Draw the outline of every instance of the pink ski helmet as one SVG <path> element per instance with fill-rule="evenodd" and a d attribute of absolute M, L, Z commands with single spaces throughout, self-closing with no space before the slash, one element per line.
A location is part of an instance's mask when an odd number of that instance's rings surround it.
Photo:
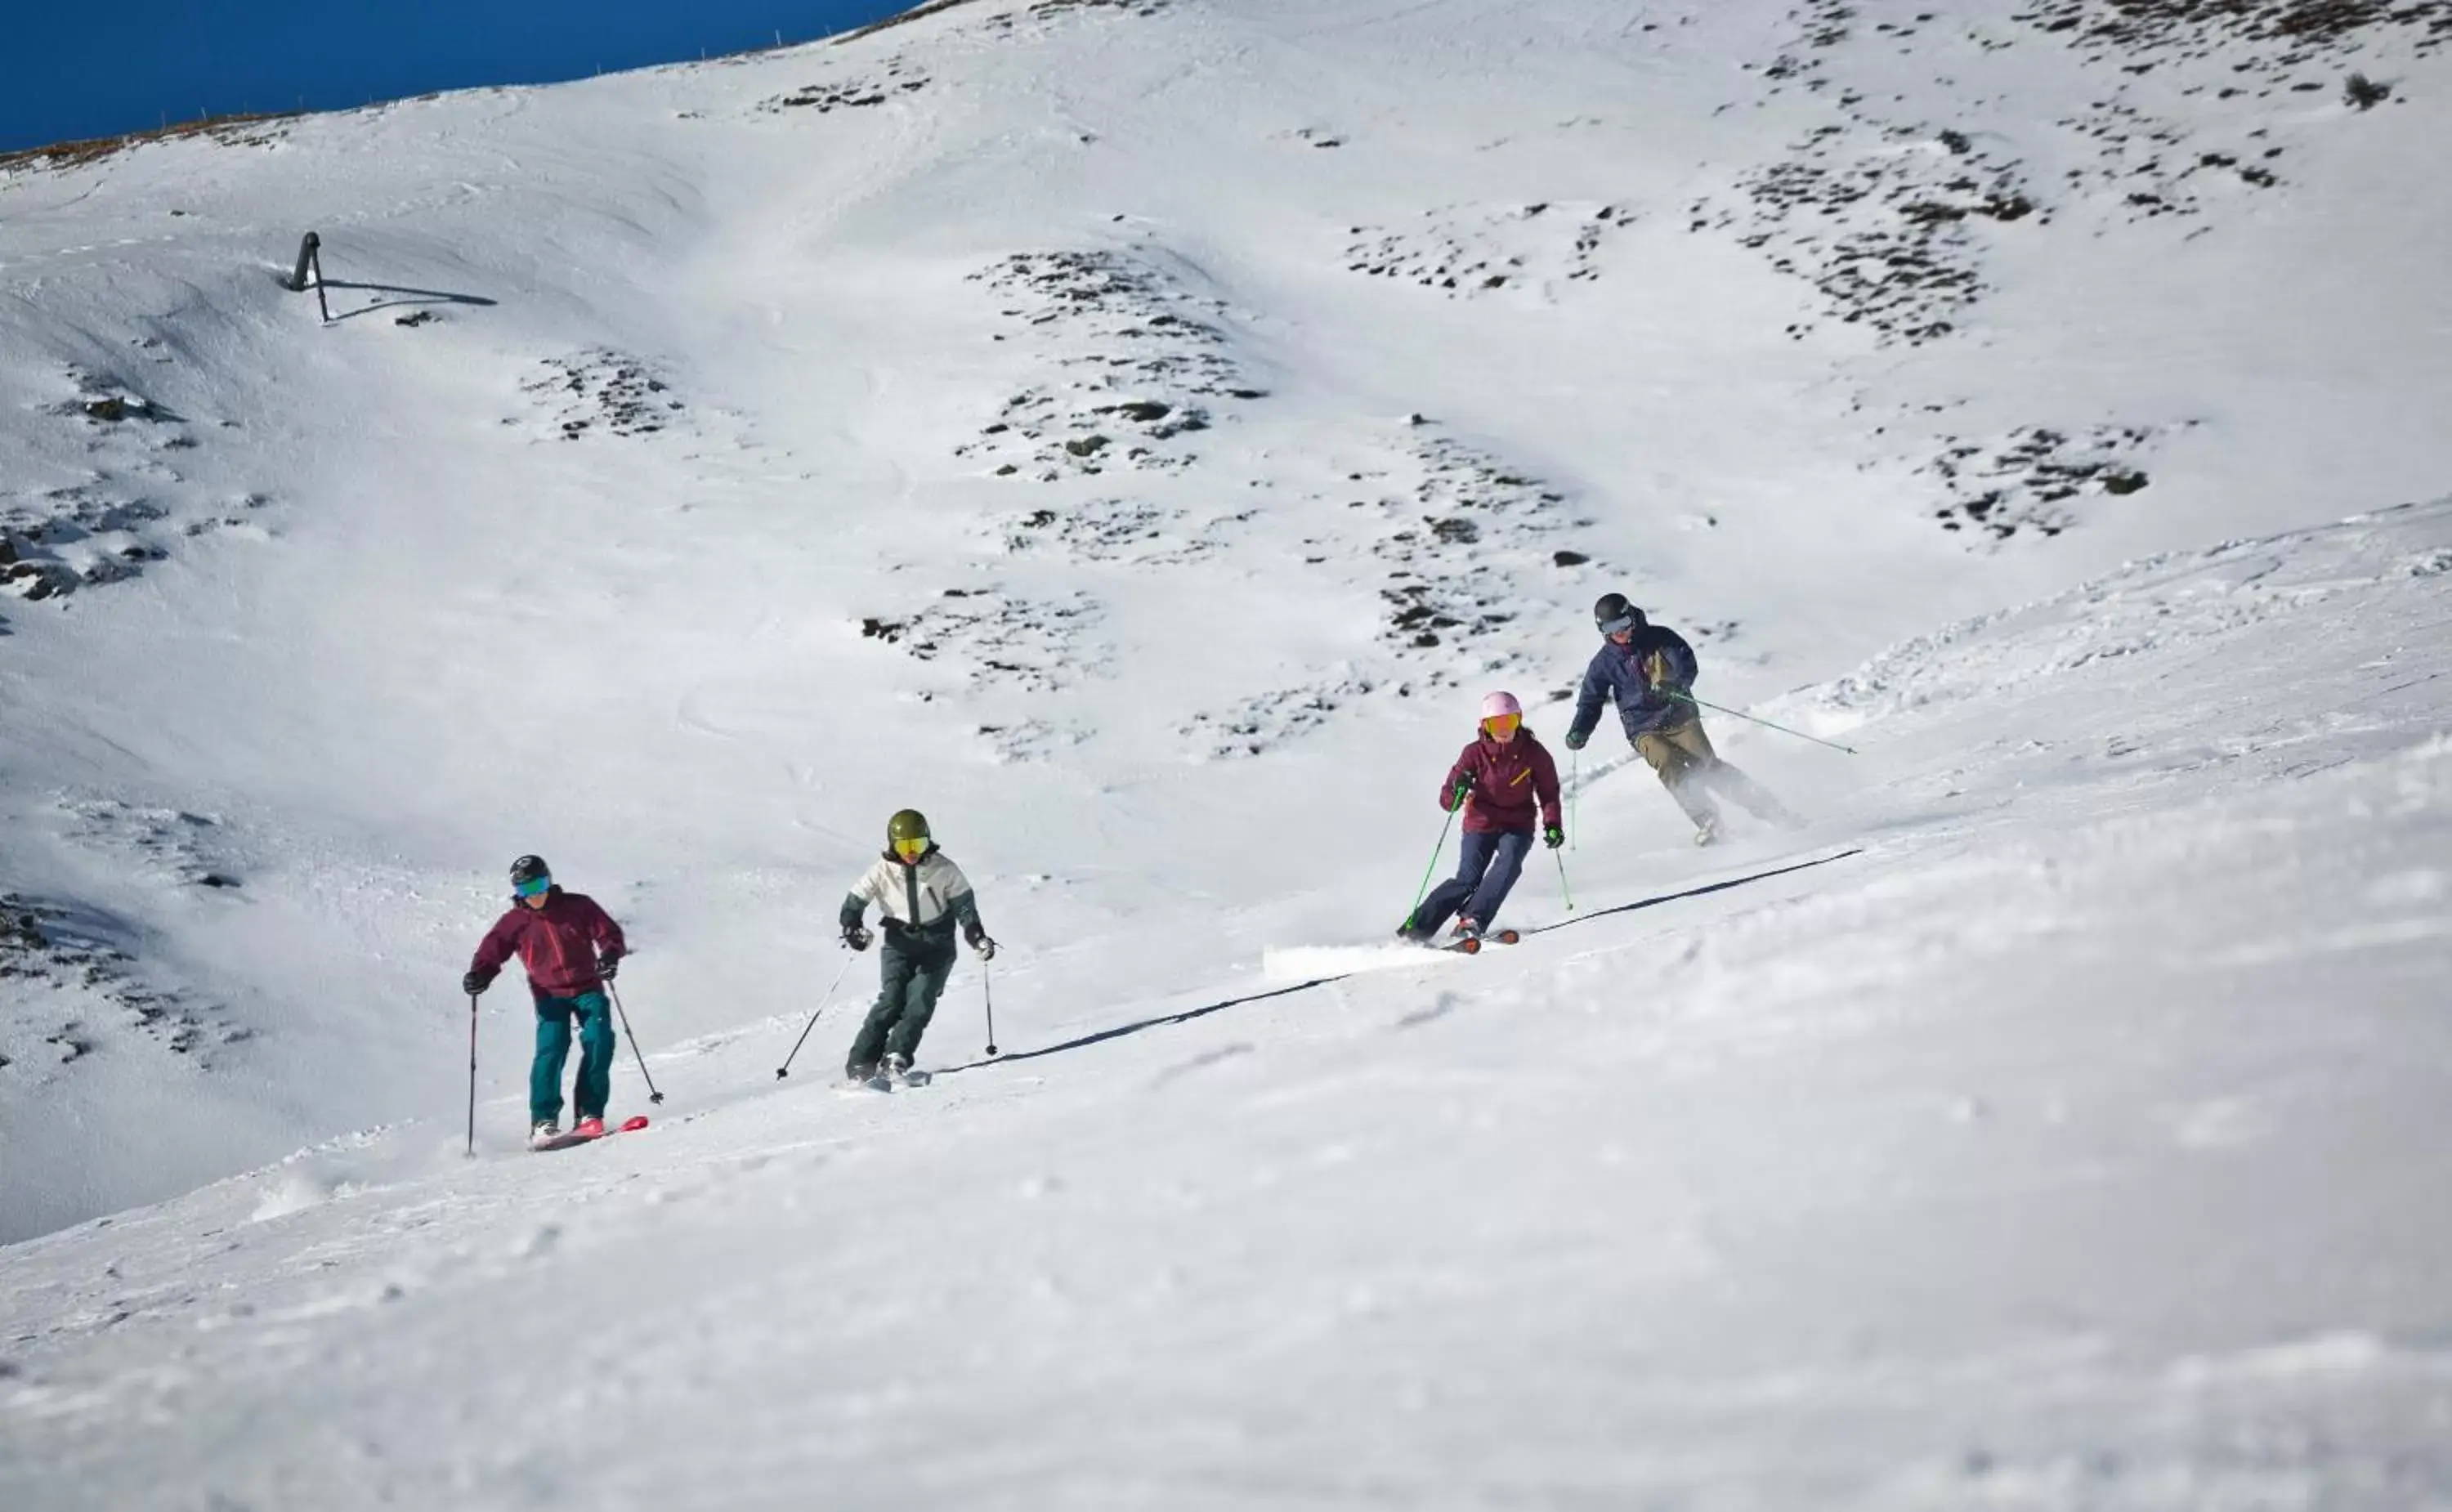
<path fill-rule="evenodd" d="M 1480 709 L 1480 717 L 1485 720 L 1507 716 L 1522 717 L 1522 709 L 1516 697 L 1511 693 L 1502 691 L 1488 694 L 1482 701 Z"/>

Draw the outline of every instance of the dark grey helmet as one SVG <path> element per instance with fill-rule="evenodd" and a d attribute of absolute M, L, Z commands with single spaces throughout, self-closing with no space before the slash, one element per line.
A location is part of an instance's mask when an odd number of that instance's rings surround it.
<path fill-rule="evenodd" d="M 1631 603 L 1623 594 L 1612 592 L 1602 597 L 1594 605 L 1593 614 L 1597 628 L 1605 637 L 1629 630 L 1644 628 L 1647 623 L 1643 611 Z"/>
<path fill-rule="evenodd" d="M 509 873 L 510 878 L 514 886 L 550 876 L 550 868 L 541 855 L 525 854 L 512 862 Z"/>

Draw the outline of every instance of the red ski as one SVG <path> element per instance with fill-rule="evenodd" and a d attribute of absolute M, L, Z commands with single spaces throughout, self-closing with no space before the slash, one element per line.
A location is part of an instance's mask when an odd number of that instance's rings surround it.
<path fill-rule="evenodd" d="M 593 1142 L 615 1133 L 629 1132 L 645 1129 L 650 1125 L 647 1115 L 634 1115 L 617 1127 L 596 1134 L 583 1134 L 575 1129 L 540 1143 L 532 1143 L 531 1149 L 540 1152 L 563 1149 Z"/>

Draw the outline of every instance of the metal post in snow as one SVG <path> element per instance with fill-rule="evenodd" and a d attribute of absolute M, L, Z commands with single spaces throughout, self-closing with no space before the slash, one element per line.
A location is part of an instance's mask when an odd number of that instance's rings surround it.
<path fill-rule="evenodd" d="M 293 291 L 304 292 L 309 285 L 309 277 L 311 272 L 312 285 L 318 295 L 319 310 L 324 323 L 328 324 L 331 320 L 320 265 L 320 235 L 310 229 L 302 239 L 295 270 L 289 285 Z"/>

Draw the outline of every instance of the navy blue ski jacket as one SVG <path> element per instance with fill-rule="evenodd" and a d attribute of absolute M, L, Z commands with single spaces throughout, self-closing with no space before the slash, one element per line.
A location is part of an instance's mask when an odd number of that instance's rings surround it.
<path fill-rule="evenodd" d="M 1663 685 L 1682 692 L 1690 689 L 1699 672 L 1695 656 L 1686 640 L 1664 627 L 1649 624 L 1637 630 L 1625 647 L 1606 639 L 1584 674 L 1570 732 L 1579 745 L 1597 725 L 1605 701 L 1615 702 L 1628 739 L 1682 724 L 1693 717 L 1693 706 L 1654 690 L 1645 672 L 1645 660 L 1657 654 Z"/>

